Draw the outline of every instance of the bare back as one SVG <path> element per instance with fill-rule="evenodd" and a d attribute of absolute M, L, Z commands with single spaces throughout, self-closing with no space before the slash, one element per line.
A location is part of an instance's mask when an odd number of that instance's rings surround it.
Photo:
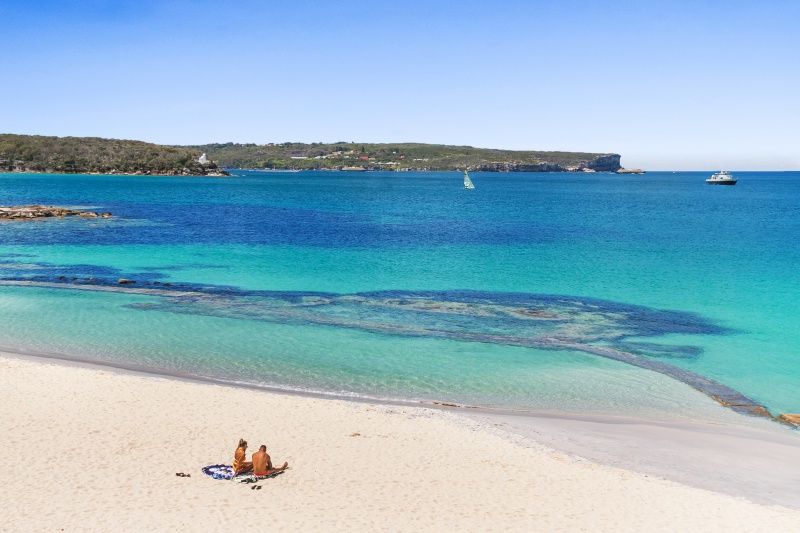
<path fill-rule="evenodd" d="M 259 450 L 252 455 L 252 459 L 253 469 L 255 473 L 265 473 L 270 465 L 270 458 L 268 454 L 264 451 Z"/>

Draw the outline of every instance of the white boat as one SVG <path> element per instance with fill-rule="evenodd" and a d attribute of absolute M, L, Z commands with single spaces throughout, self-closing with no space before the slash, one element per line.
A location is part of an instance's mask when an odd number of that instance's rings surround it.
<path fill-rule="evenodd" d="M 732 176 L 733 175 L 726 171 L 720 171 L 720 172 L 713 174 L 710 178 L 705 181 L 709 184 L 726 185 L 734 185 L 737 183 L 737 179 Z"/>
<path fill-rule="evenodd" d="M 467 170 L 465 170 L 464 173 L 464 189 L 473 189 L 475 188 L 468 174 Z"/>

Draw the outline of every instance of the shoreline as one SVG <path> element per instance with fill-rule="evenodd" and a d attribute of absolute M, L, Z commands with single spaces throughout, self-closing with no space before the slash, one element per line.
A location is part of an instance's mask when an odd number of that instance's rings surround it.
<path fill-rule="evenodd" d="M 757 504 L 774 505 L 800 510 L 796 496 L 800 491 L 800 437 L 795 430 L 760 419 L 756 425 L 738 425 L 710 422 L 661 420 L 619 415 L 498 409 L 433 402 L 342 395 L 219 380 L 214 378 L 112 361 L 97 361 L 57 354 L 44 354 L 0 346 L 0 358 L 117 374 L 121 376 L 164 380 L 175 383 L 250 392 L 276 398 L 350 405 L 354 408 L 416 409 L 472 421 L 485 430 L 505 432 L 505 439 L 549 448 L 579 461 L 588 461 L 599 466 L 615 468 L 729 496 L 742 497 Z"/>
<path fill-rule="evenodd" d="M 516 415 L 547 418 L 564 417 L 571 420 L 578 419 L 588 422 L 625 420 L 651 424 L 698 424 L 723 425 L 726 422 L 687 420 L 680 422 L 673 418 L 650 418 L 623 413 L 584 413 L 569 411 L 495 407 L 463 404 L 448 400 L 431 400 L 369 396 L 357 393 L 335 392 L 234 380 L 182 371 L 175 371 L 158 367 L 113 360 L 104 360 L 61 353 L 45 352 L 23 348 L 0 345 L 0 356 L 38 361 L 49 361 L 70 366 L 111 370 L 125 374 L 158 377 L 192 383 L 201 383 L 285 395 L 319 399 L 391 406 L 419 407 L 444 410 L 466 415 Z M 741 417 L 741 424 L 734 424 L 734 427 L 748 427 L 754 424 L 762 424 L 767 431 L 778 428 L 774 431 L 788 430 L 791 434 L 796 426 L 785 424 L 774 424 L 775 420 L 730 410 L 734 417 Z M 728 410 L 721 402 L 688 385 L 711 401 L 713 405 Z M 150 294 L 147 289 L 141 289 L 140 294 Z M 796 431 L 800 440 L 800 430 Z"/>
<path fill-rule="evenodd" d="M 420 407 L 447 410 L 479 410 L 487 412 L 494 411 L 491 407 L 465 406 L 447 402 L 369 397 L 355 394 L 351 396 L 342 394 L 265 385 L 245 382 L 239 382 L 184 372 L 180 372 L 117 361 L 97 360 L 61 354 L 38 352 L 4 346 L 0 346 L 0 357 L 13 358 L 30 361 L 47 362 L 72 367 L 114 371 L 126 375 L 162 378 L 187 383 L 196 383 L 282 395 L 334 401 L 347 401 L 362 404 L 391 406 Z M 498 410 L 504 413 L 514 413 L 514 409 Z"/>
<path fill-rule="evenodd" d="M 437 170 L 410 168 L 382 168 L 362 167 L 340 168 L 265 169 L 237 168 L 220 168 L 229 173 L 186 174 L 133 173 L 117 172 L 112 173 L 96 172 L 71 172 L 55 171 L 51 172 L 34 170 L 18 171 L 8 171 L 0 170 L 0 174 L 24 175 L 31 174 L 100 176 L 169 177 L 236 177 L 231 172 L 241 171 L 248 172 L 285 173 L 312 172 L 342 172 L 346 173 L 359 172 L 402 172 L 425 173 L 439 173 L 450 172 L 458 174 L 463 171 L 458 169 L 441 169 Z M 636 172 L 566 170 L 471 170 L 475 173 L 504 174 L 527 173 L 540 174 L 622 174 L 644 174 L 646 171 Z"/>
<path fill-rule="evenodd" d="M 767 419 L 771 421 L 790 426 L 797 426 L 797 422 L 792 422 L 784 418 L 786 414 L 773 415 L 766 407 L 735 389 L 707 377 L 662 361 L 656 361 L 606 346 L 578 343 L 562 339 L 544 341 L 514 337 L 507 340 L 508 345 L 537 347 L 543 343 L 586 353 L 620 362 L 662 374 L 691 387 L 729 409 L 740 414 Z M 162 288 L 144 287 L 128 288 L 135 280 L 120 280 L 117 284 L 101 283 L 65 283 L 25 280 L 0 280 L 0 286 L 30 286 L 56 289 L 147 294 L 155 296 L 192 295 L 203 293 L 202 289 L 193 289 L 192 292 L 178 291 L 179 285 L 167 290 Z M 490 335 L 462 334 L 461 339 L 482 342 L 493 342 L 494 338 Z M 452 407 L 475 407 L 463 406 L 450 402 L 432 402 Z M 61 354 L 60 358 L 71 358 Z M 217 381 L 209 377 L 208 380 Z"/>
<path fill-rule="evenodd" d="M 147 177 L 185 177 L 189 178 L 194 177 L 231 177 L 230 174 L 225 174 L 217 172 L 202 174 L 170 174 L 148 173 L 138 172 L 140 173 L 112 172 L 86 172 L 40 171 L 36 170 L 14 171 L 10 171 L 0 170 L 0 174 L 20 175 L 37 174 L 75 176 L 106 176 Z"/>

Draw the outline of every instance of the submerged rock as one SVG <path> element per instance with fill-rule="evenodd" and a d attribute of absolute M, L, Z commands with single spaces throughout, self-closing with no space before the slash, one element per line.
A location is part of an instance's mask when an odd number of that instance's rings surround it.
<path fill-rule="evenodd" d="M 137 282 L 136 281 L 128 279 L 122 278 L 121 277 L 118 281 L 119 284 L 124 285 L 130 284 L 134 284 Z"/>

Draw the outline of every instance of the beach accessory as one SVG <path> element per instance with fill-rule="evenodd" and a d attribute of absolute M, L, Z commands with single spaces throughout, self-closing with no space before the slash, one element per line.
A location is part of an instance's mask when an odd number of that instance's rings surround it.
<path fill-rule="evenodd" d="M 232 480 L 239 483 L 255 483 L 260 480 L 269 479 L 277 476 L 283 473 L 285 471 L 279 471 L 263 476 L 257 476 L 250 474 L 234 476 Z"/>
<path fill-rule="evenodd" d="M 236 475 L 231 465 L 217 464 L 202 467 L 201 470 L 204 474 L 212 477 L 215 479 L 232 480 L 241 483 L 254 483 L 259 480 L 273 478 L 283 473 L 284 471 L 277 472 L 263 476 L 256 476 L 252 474 L 242 474 Z"/>
<path fill-rule="evenodd" d="M 216 464 L 202 467 L 201 470 L 204 474 L 212 477 L 215 479 L 220 479 L 229 480 L 233 478 L 235 474 L 232 465 Z"/>

